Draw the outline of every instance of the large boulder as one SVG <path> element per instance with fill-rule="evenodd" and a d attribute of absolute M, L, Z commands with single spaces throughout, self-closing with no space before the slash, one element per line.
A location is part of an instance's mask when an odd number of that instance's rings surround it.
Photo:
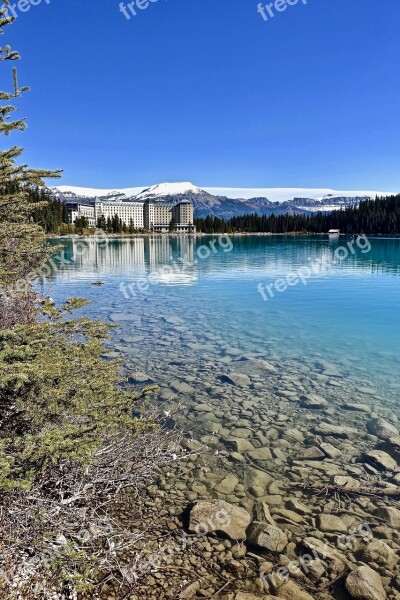
<path fill-rule="evenodd" d="M 364 565 L 357 568 L 348 575 L 346 582 L 346 588 L 350 596 L 354 600 L 385 600 L 387 596 L 383 586 L 381 578 L 379 574 L 368 566 Z"/>
<path fill-rule="evenodd" d="M 246 531 L 251 521 L 249 513 L 244 509 L 221 500 L 214 500 L 212 501 L 200 501 L 191 509 L 189 523 L 189 530 L 200 535 L 205 535 L 216 532 L 225 534 L 232 540 L 246 540 Z"/>
<path fill-rule="evenodd" d="M 247 531 L 247 540 L 250 544 L 278 553 L 284 550 L 288 543 L 288 539 L 285 533 L 280 529 L 274 525 L 267 523 L 260 523 L 254 522 Z"/>

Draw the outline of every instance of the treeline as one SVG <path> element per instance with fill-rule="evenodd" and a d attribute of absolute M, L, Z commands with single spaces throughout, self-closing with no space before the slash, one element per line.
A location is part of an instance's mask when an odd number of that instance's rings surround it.
<path fill-rule="evenodd" d="M 331 229 L 340 229 L 342 233 L 353 234 L 357 233 L 374 234 L 400 234 L 400 195 L 383 198 L 378 198 L 361 202 L 359 207 L 352 207 L 327 213 L 320 212 L 309 215 L 286 214 L 282 215 L 262 215 L 250 214 L 236 217 L 226 220 L 216 217 L 196 218 L 195 223 L 198 231 L 205 233 L 288 233 L 292 232 L 303 233 L 325 233 Z M 46 233 L 63 234 L 81 233 L 89 228 L 89 221 L 84 217 L 76 220 L 74 226 L 69 221 L 66 206 L 59 200 L 53 197 L 45 190 L 34 189 L 30 191 L 30 200 L 38 205 L 33 212 L 33 220 L 43 228 Z M 119 233 L 132 234 L 137 233 L 132 222 L 126 226 L 116 214 L 114 217 L 105 219 L 102 215 L 97 222 L 97 227 L 108 233 Z"/>
<path fill-rule="evenodd" d="M 133 234 L 139 232 L 134 226 L 131 218 L 129 225 L 126 225 L 122 220 L 116 213 L 112 218 L 108 217 L 107 220 L 102 214 L 97 220 L 97 228 L 102 230 L 108 233 L 124 233 Z"/>
<path fill-rule="evenodd" d="M 325 233 L 331 229 L 340 229 L 342 233 L 353 234 L 359 233 L 372 234 L 400 234 L 400 195 L 383 198 L 378 198 L 361 202 L 359 207 L 353 207 L 328 213 L 318 213 L 310 215 L 293 215 L 293 214 L 262 216 L 254 214 L 234 217 L 227 221 L 216 217 L 207 217 L 203 219 L 194 219 L 197 230 L 204 233 L 233 233 L 237 232 L 260 233 L 288 233 L 292 232 L 303 233 Z"/>
<path fill-rule="evenodd" d="M 65 224 L 68 224 L 68 213 L 65 205 L 56 198 L 52 197 L 46 189 L 32 189 L 29 193 L 30 201 L 37 205 L 32 214 L 34 222 L 42 227 L 46 233 L 59 233 Z"/>
<path fill-rule="evenodd" d="M 74 224 L 71 225 L 66 205 L 56 198 L 52 197 L 51 193 L 44 189 L 31 189 L 29 192 L 29 200 L 36 205 L 32 213 L 32 217 L 34 222 L 42 227 L 46 233 L 51 234 L 51 233 L 64 235 L 71 234 L 81 234 L 91 229 L 88 218 L 84 217 L 77 218 Z M 122 233 L 127 234 L 132 234 L 137 233 L 132 221 L 127 225 L 116 215 L 106 218 L 102 215 L 97 221 L 96 226 L 106 232 L 116 234 Z"/>

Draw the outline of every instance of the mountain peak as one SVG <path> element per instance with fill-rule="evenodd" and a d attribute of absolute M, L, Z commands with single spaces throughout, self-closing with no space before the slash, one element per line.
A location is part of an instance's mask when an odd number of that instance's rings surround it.
<path fill-rule="evenodd" d="M 215 216 L 226 219 L 236 216 L 253 213 L 261 215 L 280 214 L 310 214 L 318 211 L 327 212 L 352 206 L 358 206 L 360 201 L 377 196 L 385 196 L 390 194 L 381 192 L 337 191 L 331 189 L 275 188 L 200 188 L 189 182 L 165 182 L 153 186 L 121 189 L 106 189 L 86 188 L 70 186 L 61 186 L 52 189 L 53 194 L 64 202 L 71 201 L 75 202 L 81 199 L 86 202 L 97 197 L 107 202 L 124 201 L 129 201 L 143 202 L 147 200 L 163 200 L 167 202 L 178 202 L 188 198 L 193 204 L 196 217 Z"/>
<path fill-rule="evenodd" d="M 136 199 L 143 199 L 148 198 L 161 197 L 191 193 L 197 194 L 202 193 L 201 189 L 190 182 L 179 182 L 171 183 L 167 182 L 155 185 L 145 189 L 140 193 L 136 197 Z"/>

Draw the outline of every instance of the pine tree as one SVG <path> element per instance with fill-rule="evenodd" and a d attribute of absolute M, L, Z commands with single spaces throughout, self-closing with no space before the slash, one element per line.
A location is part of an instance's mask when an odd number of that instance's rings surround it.
<path fill-rule="evenodd" d="M 34 299 L 30 286 L 21 282 L 41 265 L 48 255 L 48 250 L 45 246 L 43 229 L 32 222 L 32 215 L 38 204 L 34 208 L 29 199 L 29 193 L 33 187 L 43 185 L 43 178 L 59 176 L 59 172 L 31 169 L 26 164 L 16 164 L 23 152 L 23 148 L 13 146 L 8 149 L 0 151 L 0 322 L 2 326 L 11 326 L 19 322 L 30 322 L 34 317 Z M 28 87 L 19 85 L 16 67 L 11 69 L 13 83 L 11 91 L 0 91 L 0 100 L 4 105 L 0 106 L 0 133 L 7 136 L 16 131 L 24 131 L 26 127 L 25 118 L 11 120 L 16 107 L 12 103 L 28 91 Z M 13 62 L 20 59 L 19 53 L 7 45 L 0 48 L 0 62 Z M 0 9 L 0 35 L 4 34 L 4 28 L 13 22 L 14 18 L 7 16 L 8 0 L 2 0 L 3 5 Z"/>
<path fill-rule="evenodd" d="M 64 597 L 66 588 L 73 592 L 93 590 L 97 582 L 117 577 L 123 582 L 130 570 L 118 572 L 120 555 L 132 549 L 138 537 L 117 520 L 115 503 L 126 501 L 122 492 L 150 483 L 161 465 L 176 458 L 171 434 L 165 438 L 150 419 L 133 417 L 133 408 L 138 402 L 138 394 L 120 389 L 121 375 L 118 363 L 103 360 L 105 350 L 102 342 L 107 335 L 108 326 L 87 319 L 71 320 L 65 318 L 71 309 L 83 307 L 86 302 L 72 298 L 59 310 L 47 301 L 42 308 L 43 319 L 35 321 L 35 297 L 28 277 L 55 249 L 45 245 L 44 230 L 33 221 L 34 214 L 54 228 L 58 209 L 55 205 L 47 210 L 42 190 L 43 178 L 59 174 L 50 171 L 29 169 L 25 164 L 16 164 L 23 150 L 14 146 L 0 153 L 0 530 L 0 596 L 3 600 Z M 24 119 L 12 121 L 10 117 L 15 108 L 10 104 L 28 89 L 20 86 L 14 69 L 14 89 L 10 92 L 0 92 L 0 101 L 8 103 L 0 109 L 0 131 L 6 135 L 26 129 Z M 20 55 L 7 46 L 0 49 L 0 62 L 18 60 Z M 5 16 L 7 0 L 0 0 L 0 31 L 13 20 Z M 132 564 L 138 558 L 133 553 Z"/>

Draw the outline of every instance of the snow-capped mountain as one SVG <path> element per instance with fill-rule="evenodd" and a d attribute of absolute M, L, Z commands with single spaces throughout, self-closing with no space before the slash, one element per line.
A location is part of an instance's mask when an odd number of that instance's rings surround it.
<path fill-rule="evenodd" d="M 125 200 L 135 196 L 140 193 L 143 189 L 142 187 L 137 187 L 114 190 L 110 189 L 87 188 L 87 187 L 70 186 L 62 185 L 63 186 L 52 187 L 51 190 L 54 194 L 62 200 L 69 200 L 71 201 L 84 198 L 93 199 L 97 197 L 112 200 Z"/>
<path fill-rule="evenodd" d="M 151 199 L 175 203 L 185 199 L 193 202 L 196 217 L 204 217 L 210 215 L 226 219 L 236 216 L 251 213 L 270 215 L 275 214 L 307 214 L 315 212 L 327 212 L 352 206 L 358 206 L 360 201 L 381 196 L 391 195 L 391 193 L 374 191 L 338 191 L 327 189 L 281 188 L 201 188 L 189 182 L 179 182 L 175 183 L 163 183 L 144 188 L 136 187 L 113 190 L 67 186 L 60 186 L 52 188 L 52 192 L 64 202 L 79 201 L 91 201 L 97 197 L 103 200 L 112 201 L 136 201 L 141 202 Z"/>
<path fill-rule="evenodd" d="M 193 194 L 197 195 L 202 193 L 203 190 L 189 182 L 183 182 L 179 183 L 161 183 L 144 189 L 135 196 L 139 200 L 145 200 L 151 198 L 162 198 L 170 196 Z"/>

